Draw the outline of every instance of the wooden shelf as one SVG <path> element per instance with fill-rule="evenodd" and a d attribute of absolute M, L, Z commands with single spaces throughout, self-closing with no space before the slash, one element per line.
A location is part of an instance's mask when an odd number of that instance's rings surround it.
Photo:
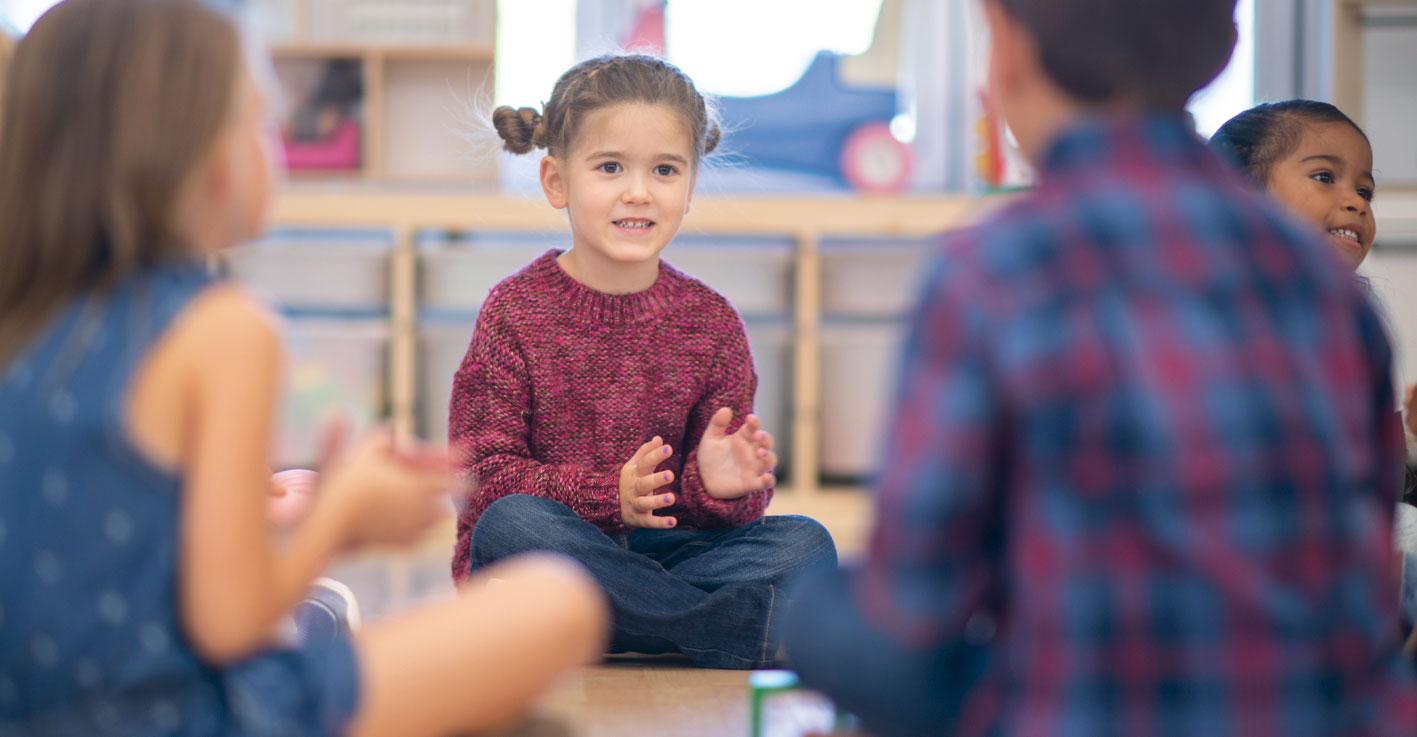
<path fill-rule="evenodd" d="M 861 494 L 835 492 L 819 485 L 820 326 L 822 322 L 820 245 L 824 237 L 890 238 L 927 236 L 967 225 L 1007 200 L 1008 196 L 975 197 L 961 196 L 880 197 L 845 196 L 698 197 L 680 232 L 787 236 L 796 242 L 794 277 L 791 445 L 782 451 L 791 473 L 790 488 L 781 490 L 773 504 L 774 513 L 789 513 L 798 503 L 828 504 L 834 532 L 864 535 L 864 527 L 852 533 L 848 528 L 866 518 Z M 347 187 L 325 192 L 307 184 L 280 194 L 272 216 L 278 226 L 380 228 L 393 232 L 395 240 L 391 271 L 391 342 L 388 384 L 393 426 L 399 437 L 413 436 L 416 413 L 419 327 L 416 286 L 417 252 L 413 238 L 420 230 L 566 232 L 566 215 L 549 207 L 541 197 L 511 197 L 472 192 L 432 194 L 397 188 Z M 821 506 L 813 506 L 812 517 L 824 515 Z"/>
<path fill-rule="evenodd" d="M 1385 9 L 1397 9 L 1417 13 L 1417 0 L 1330 0 L 1332 4 L 1332 103 L 1362 124 L 1362 113 L 1364 109 L 1363 88 L 1363 21 L 1365 14 Z"/>
<path fill-rule="evenodd" d="M 324 60 L 353 60 L 360 65 L 362 99 L 357 102 L 360 137 L 357 168 L 325 170 L 291 170 L 294 178 L 481 183 L 490 186 L 497 184 L 496 156 L 467 151 L 467 133 L 478 126 L 466 117 L 482 113 L 468 109 L 493 85 L 495 56 L 495 0 L 479 0 L 458 25 L 396 35 L 341 14 L 315 0 L 279 0 L 289 17 L 288 37 L 271 44 L 269 50 L 293 108 L 319 87 Z M 317 142 L 304 150 L 312 164 L 338 157 L 344 152 L 321 152 Z M 380 13 L 396 10 L 398 0 L 384 0 Z M 427 37 L 430 41 L 377 40 L 381 36 L 392 39 Z"/>

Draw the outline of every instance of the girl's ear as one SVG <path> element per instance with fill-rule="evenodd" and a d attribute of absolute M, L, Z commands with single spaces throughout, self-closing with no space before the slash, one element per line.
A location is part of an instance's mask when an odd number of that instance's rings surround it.
<path fill-rule="evenodd" d="M 549 155 L 543 157 L 540 164 L 540 181 L 549 204 L 557 209 L 564 209 L 567 205 L 567 199 L 565 189 L 565 182 L 560 170 L 560 161 Z"/>

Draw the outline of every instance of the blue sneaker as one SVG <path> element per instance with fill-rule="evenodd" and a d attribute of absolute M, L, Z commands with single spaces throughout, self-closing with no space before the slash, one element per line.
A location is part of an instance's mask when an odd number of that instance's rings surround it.
<path fill-rule="evenodd" d="M 344 583 L 328 578 L 318 578 L 312 584 L 305 597 L 296 607 L 291 616 L 295 629 L 295 636 L 298 641 L 304 643 L 328 642 L 340 637 L 347 637 L 360 627 L 360 614 L 357 602 L 352 592 Z"/>

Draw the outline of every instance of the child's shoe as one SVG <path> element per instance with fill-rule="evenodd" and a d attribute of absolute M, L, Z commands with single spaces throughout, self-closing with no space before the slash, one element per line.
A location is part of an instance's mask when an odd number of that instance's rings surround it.
<path fill-rule="evenodd" d="M 331 578 L 318 578 L 312 584 L 305 597 L 296 607 L 292 615 L 298 641 L 303 643 L 331 641 L 338 637 L 347 636 L 360 628 L 360 614 L 357 602 L 352 591 L 344 584 Z"/>

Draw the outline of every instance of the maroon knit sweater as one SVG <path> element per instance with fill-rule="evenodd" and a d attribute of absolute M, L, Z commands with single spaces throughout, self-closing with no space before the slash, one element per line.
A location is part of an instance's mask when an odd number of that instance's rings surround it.
<path fill-rule="evenodd" d="M 512 494 L 529 494 L 559 501 L 609 535 L 628 531 L 621 518 L 618 488 L 620 469 L 643 443 L 658 435 L 673 447 L 673 455 L 659 469 L 675 471 L 675 481 L 662 489 L 676 494 L 676 503 L 661 513 L 676 516 L 679 529 L 710 529 L 737 526 L 761 517 L 772 496 L 771 488 L 727 501 L 708 496 L 699 477 L 695 451 L 713 412 L 726 405 L 735 412 L 731 433 L 751 410 L 757 380 L 741 320 L 727 300 L 702 283 L 661 262 L 658 279 L 648 290 L 628 295 L 608 295 L 579 284 L 559 267 L 554 249 L 495 287 L 484 303 L 467 353 L 454 378 L 448 438 L 470 448 L 466 471 L 477 481 L 458 520 L 458 538 L 452 567 L 455 580 L 468 576 L 470 534 L 481 513 L 496 499 Z"/>

